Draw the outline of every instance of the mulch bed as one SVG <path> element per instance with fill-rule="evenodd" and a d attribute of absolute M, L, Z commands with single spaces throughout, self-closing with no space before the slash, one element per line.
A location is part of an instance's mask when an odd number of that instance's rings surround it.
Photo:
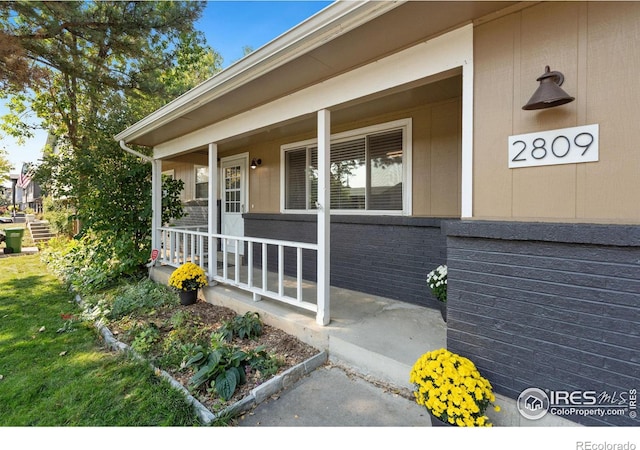
<path fill-rule="evenodd" d="M 305 361 L 320 352 L 316 349 L 304 343 L 297 338 L 277 328 L 263 324 L 263 334 L 256 339 L 252 340 L 243 340 L 235 339 L 229 343 L 244 350 L 253 349 L 259 346 L 263 346 L 267 352 L 276 355 L 283 364 L 279 369 L 278 374 Z M 161 333 L 169 333 L 172 328 L 169 322 L 170 316 L 180 309 L 187 311 L 192 315 L 194 325 L 200 329 L 204 336 L 208 336 L 222 325 L 224 321 L 230 320 L 238 315 L 232 309 L 210 304 L 199 299 L 195 304 L 186 306 L 180 305 L 175 307 L 159 309 L 148 320 L 156 324 Z M 247 383 L 238 387 L 233 396 L 225 402 L 213 393 L 208 393 L 205 386 L 192 393 L 202 404 L 214 413 L 240 400 L 248 395 L 252 389 L 267 380 L 259 379 L 259 374 L 251 374 L 247 379 Z M 186 388 L 193 373 L 192 369 L 174 370 L 167 368 L 162 368 Z M 130 345 L 125 338 L 126 333 L 118 327 L 117 323 L 106 325 L 118 339 Z"/>

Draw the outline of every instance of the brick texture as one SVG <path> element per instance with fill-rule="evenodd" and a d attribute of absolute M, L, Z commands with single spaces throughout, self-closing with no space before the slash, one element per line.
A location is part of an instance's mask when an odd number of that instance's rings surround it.
<path fill-rule="evenodd" d="M 447 224 L 448 300 L 447 346 L 450 350 L 471 358 L 499 392 L 513 398 L 529 387 L 553 390 L 591 390 L 613 394 L 640 388 L 640 231 L 640 227 L 620 226 L 465 222 Z M 625 416 L 585 417 L 576 415 L 567 418 L 586 425 L 640 425 L 627 414 Z"/>

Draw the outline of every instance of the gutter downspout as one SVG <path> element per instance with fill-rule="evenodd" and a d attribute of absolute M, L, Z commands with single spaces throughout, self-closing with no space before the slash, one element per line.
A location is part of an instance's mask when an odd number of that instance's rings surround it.
<path fill-rule="evenodd" d="M 151 225 L 152 229 L 152 249 L 159 249 L 160 239 L 159 229 L 162 225 L 162 190 L 161 167 L 161 161 L 143 154 L 126 146 L 125 140 L 120 140 L 119 144 L 122 149 L 131 154 L 138 157 L 151 164 L 152 168 L 152 221 Z M 154 265 L 157 260 L 153 260 L 150 265 Z"/>
<path fill-rule="evenodd" d="M 126 146 L 126 144 L 124 140 L 120 140 L 119 143 L 120 147 L 127 152 L 143 159 L 148 162 L 152 163 L 155 161 L 153 158 L 143 154 Z"/>

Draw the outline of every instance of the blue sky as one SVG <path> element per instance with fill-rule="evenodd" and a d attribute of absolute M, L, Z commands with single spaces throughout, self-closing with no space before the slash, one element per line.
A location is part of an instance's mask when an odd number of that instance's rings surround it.
<path fill-rule="evenodd" d="M 202 17 L 195 26 L 205 33 L 208 45 L 215 49 L 223 58 L 223 67 L 227 67 L 242 58 L 245 45 L 256 50 L 329 5 L 332 1 L 300 1 L 296 0 L 280 1 L 261 0 L 257 1 L 217 1 L 209 1 Z M 20 147 L 14 140 L 7 138 L 0 140 L 0 147 L 8 151 L 8 159 L 14 166 L 12 173 L 19 173 L 23 162 L 34 162 L 40 157 L 40 153 L 46 141 L 46 134 L 44 130 Z M 0 105 L 0 115 L 6 112 L 4 105 Z"/>

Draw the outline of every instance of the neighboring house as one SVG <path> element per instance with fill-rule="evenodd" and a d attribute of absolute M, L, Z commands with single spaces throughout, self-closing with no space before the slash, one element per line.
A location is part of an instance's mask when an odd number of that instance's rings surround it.
<path fill-rule="evenodd" d="M 133 143 L 153 147 L 154 187 L 154 248 L 162 248 L 163 263 L 177 265 L 188 256 L 204 265 L 213 279 L 315 311 L 319 324 L 330 321 L 329 284 L 435 308 L 436 304 L 425 285 L 426 274 L 441 263 L 449 266 L 447 347 L 472 359 L 500 393 L 515 398 L 527 387 L 563 390 L 627 391 L 640 385 L 640 186 L 637 126 L 640 119 L 640 52 L 640 3 L 630 2 L 337 2 L 116 136 L 123 148 Z M 164 170 L 185 181 L 184 199 L 200 217 L 200 228 L 160 226 L 160 175 Z M 562 72 L 566 105 L 523 111 L 547 66 L 551 71 L 540 82 L 559 81 Z M 317 308 L 283 288 L 283 281 L 286 274 L 318 282 Z M 266 291 L 259 276 L 244 278 L 228 262 L 277 271 L 279 285 Z M 628 417 L 575 417 L 582 423 L 639 424 Z M 231 252 L 220 270 L 208 261 L 208 247 Z"/>
<path fill-rule="evenodd" d="M 11 192 L 9 201 L 11 205 L 15 205 L 18 211 L 23 211 L 30 209 L 37 213 L 42 211 L 42 195 L 40 186 L 32 179 L 31 164 L 25 163 L 22 167 L 20 174 L 10 174 L 11 186 Z"/>

